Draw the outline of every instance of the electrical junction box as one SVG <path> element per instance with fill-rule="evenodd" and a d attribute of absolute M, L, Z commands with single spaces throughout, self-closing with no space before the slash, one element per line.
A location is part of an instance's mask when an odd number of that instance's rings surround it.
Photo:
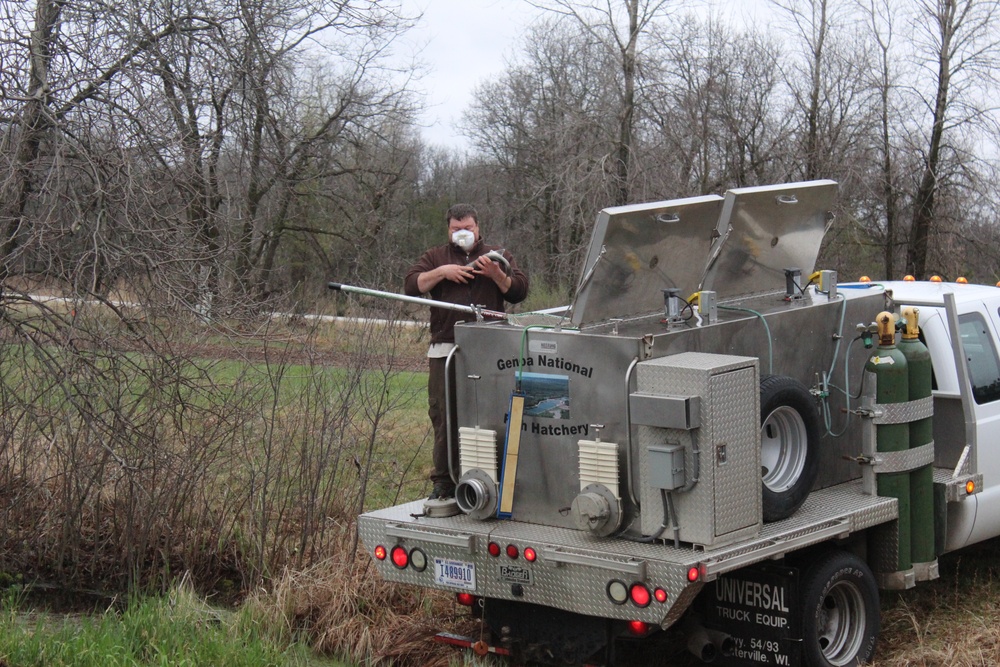
<path fill-rule="evenodd" d="M 641 508 L 641 530 L 644 535 L 656 534 L 666 525 L 660 537 L 712 548 L 759 535 L 761 527 L 761 490 L 759 380 L 756 358 L 688 352 L 640 362 L 636 368 L 636 392 L 630 395 L 630 416 L 637 429 L 638 469 L 638 492 Z M 658 413 L 650 408 L 660 398 L 667 409 Z M 672 507 L 677 526 L 672 521 L 668 507 Z M 633 402 L 639 409 L 631 410 Z"/>
<path fill-rule="evenodd" d="M 648 446 L 649 465 L 649 482 L 652 487 L 667 490 L 681 489 L 685 484 L 684 447 L 679 444 L 660 446 L 652 445 Z"/>

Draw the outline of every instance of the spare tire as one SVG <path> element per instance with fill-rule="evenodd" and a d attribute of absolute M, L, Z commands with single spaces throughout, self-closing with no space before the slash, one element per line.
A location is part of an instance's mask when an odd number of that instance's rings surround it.
<path fill-rule="evenodd" d="M 806 387 L 796 379 L 787 376 L 767 375 L 762 377 L 760 385 L 762 494 L 762 513 L 765 523 L 786 518 L 795 512 L 805 500 L 818 475 L 819 419 L 814 400 Z"/>

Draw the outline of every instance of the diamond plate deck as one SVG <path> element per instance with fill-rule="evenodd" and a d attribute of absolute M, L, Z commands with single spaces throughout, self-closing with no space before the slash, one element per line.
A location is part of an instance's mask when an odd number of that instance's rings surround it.
<path fill-rule="evenodd" d="M 376 545 L 419 547 L 433 564 L 433 558 L 446 558 L 476 565 L 476 595 L 530 602 L 588 615 L 626 620 L 635 619 L 667 626 L 679 618 L 704 582 L 689 584 L 686 574 L 691 567 L 701 567 L 707 581 L 722 573 L 837 537 L 892 521 L 897 517 L 897 500 L 864 495 L 857 481 L 813 492 L 800 510 L 789 519 L 764 525 L 759 537 L 712 550 L 659 543 L 641 543 L 619 537 L 600 538 L 577 530 L 510 521 L 478 521 L 463 515 L 449 518 L 428 518 L 421 516 L 421 501 L 363 514 L 359 519 L 359 533 L 370 554 Z M 667 590 L 668 602 L 640 609 L 630 603 L 615 605 L 606 594 L 607 583 L 617 579 L 628 585 L 636 581 Z M 433 565 L 423 572 L 398 569 L 388 560 L 375 561 L 380 573 L 390 581 L 458 591 L 434 582 Z M 534 548 L 539 556 L 535 563 L 488 556 L 487 544 L 495 540 L 502 548 L 509 544 Z M 500 564 L 521 566 L 530 583 L 520 584 L 501 578 Z"/>

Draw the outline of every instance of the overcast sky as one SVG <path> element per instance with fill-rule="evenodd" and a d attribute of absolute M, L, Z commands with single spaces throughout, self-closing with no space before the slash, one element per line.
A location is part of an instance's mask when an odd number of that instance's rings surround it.
<path fill-rule="evenodd" d="M 409 48 L 424 47 L 420 57 L 429 68 L 427 75 L 415 85 L 426 93 L 427 111 L 421 121 L 428 126 L 423 132 L 426 142 L 463 149 L 467 143 L 455 128 L 464 108 L 469 104 L 475 86 L 504 70 L 504 57 L 512 54 L 519 38 L 537 12 L 523 0 L 404 0 L 404 10 L 411 14 L 423 11 L 423 19 L 405 38 Z"/>
<path fill-rule="evenodd" d="M 422 133 L 428 143 L 465 150 L 467 142 L 455 126 L 460 119 L 463 109 L 470 103 L 475 86 L 504 71 L 504 62 L 513 56 L 519 40 L 528 25 L 539 13 L 524 0 L 403 0 L 404 11 L 411 15 L 423 12 L 423 19 L 407 35 L 404 41 L 406 51 L 423 48 L 420 57 L 428 68 L 428 74 L 415 86 L 426 93 L 427 110 L 421 120 L 426 127 Z M 714 0 L 715 10 L 734 20 L 750 22 L 767 0 Z M 701 10 L 708 12 L 709 1 L 704 1 Z M 689 10 L 695 3 L 687 2 L 684 7 Z"/>

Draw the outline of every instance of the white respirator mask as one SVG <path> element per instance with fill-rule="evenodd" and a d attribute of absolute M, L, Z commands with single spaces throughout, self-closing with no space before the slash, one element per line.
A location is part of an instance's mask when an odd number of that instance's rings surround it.
<path fill-rule="evenodd" d="M 457 246 L 467 252 L 472 249 L 475 244 L 475 236 L 472 231 L 466 230 L 458 230 L 453 232 L 451 240 Z"/>

